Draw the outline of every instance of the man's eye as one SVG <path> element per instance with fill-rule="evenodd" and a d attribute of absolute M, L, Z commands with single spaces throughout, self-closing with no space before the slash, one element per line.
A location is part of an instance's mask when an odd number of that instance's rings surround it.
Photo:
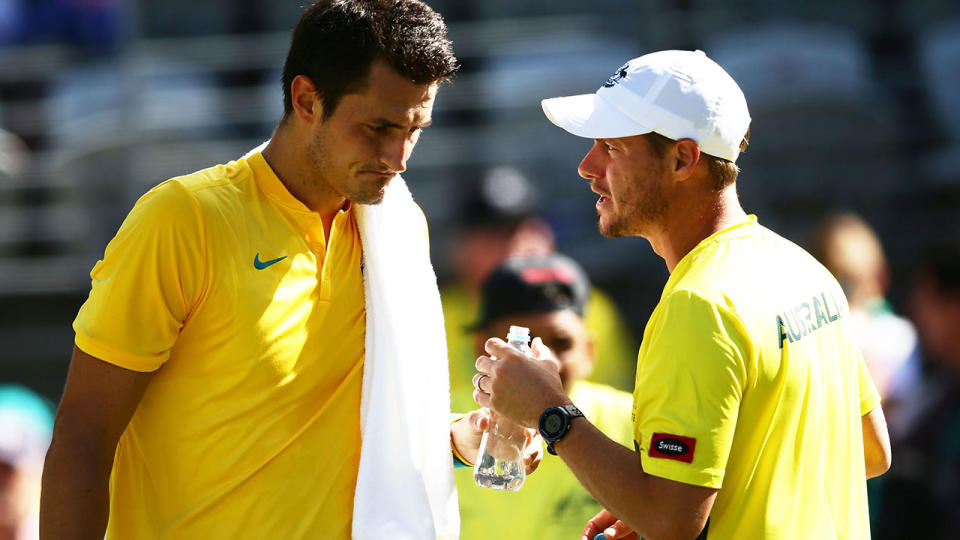
<path fill-rule="evenodd" d="M 388 129 L 387 126 L 379 125 L 368 125 L 368 128 L 372 131 L 376 133 L 380 133 L 384 132 Z"/>
<path fill-rule="evenodd" d="M 568 338 L 558 338 L 553 340 L 548 346 L 555 352 L 563 352 L 568 350 L 572 348 L 573 344 L 573 340 Z"/>
<path fill-rule="evenodd" d="M 617 150 L 614 147 L 609 144 L 605 144 L 607 143 L 603 144 L 608 152 Z"/>

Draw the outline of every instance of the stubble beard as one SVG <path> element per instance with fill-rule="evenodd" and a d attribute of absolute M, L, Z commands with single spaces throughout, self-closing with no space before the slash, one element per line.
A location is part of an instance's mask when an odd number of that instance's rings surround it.
<path fill-rule="evenodd" d="M 385 187 L 379 183 L 364 182 L 358 178 L 351 183 L 351 176 L 357 174 L 349 169 L 343 172 L 343 177 L 334 179 L 330 174 L 335 174 L 333 162 L 322 135 L 318 134 L 310 142 L 307 149 L 309 161 L 314 172 L 311 182 L 312 186 L 318 189 L 331 190 L 353 203 L 367 205 L 379 205 L 385 197 Z"/>
<path fill-rule="evenodd" d="M 609 216 L 611 221 L 604 223 L 601 215 L 598 221 L 598 230 L 605 238 L 617 238 L 627 236 L 643 236 L 658 224 L 662 222 L 669 206 L 668 200 L 664 195 L 660 182 L 648 182 L 646 189 L 641 192 L 633 191 L 626 193 L 624 199 L 634 202 L 622 206 L 619 214 Z"/>

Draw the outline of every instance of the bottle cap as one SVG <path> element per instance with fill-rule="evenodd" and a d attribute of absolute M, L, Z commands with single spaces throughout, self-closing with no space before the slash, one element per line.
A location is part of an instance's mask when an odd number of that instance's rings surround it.
<path fill-rule="evenodd" d="M 530 338 L 530 333 L 529 328 L 520 326 L 510 326 L 507 336 L 508 341 L 516 339 L 519 340 L 524 340 L 528 341 Z"/>

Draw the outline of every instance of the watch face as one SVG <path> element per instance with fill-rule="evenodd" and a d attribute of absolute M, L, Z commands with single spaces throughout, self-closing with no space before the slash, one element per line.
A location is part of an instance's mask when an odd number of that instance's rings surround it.
<path fill-rule="evenodd" d="M 561 414 L 555 412 L 546 416 L 544 423 L 544 430 L 549 434 L 559 434 L 563 426 L 563 419 Z"/>

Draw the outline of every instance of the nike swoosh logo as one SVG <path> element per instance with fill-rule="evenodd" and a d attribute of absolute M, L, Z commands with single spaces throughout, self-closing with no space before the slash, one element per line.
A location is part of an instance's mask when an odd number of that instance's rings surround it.
<path fill-rule="evenodd" d="M 254 260 L 254 265 L 256 269 L 261 270 L 266 268 L 286 258 L 286 256 L 281 257 L 267 261 L 259 261 L 259 253 L 257 253 Z"/>

